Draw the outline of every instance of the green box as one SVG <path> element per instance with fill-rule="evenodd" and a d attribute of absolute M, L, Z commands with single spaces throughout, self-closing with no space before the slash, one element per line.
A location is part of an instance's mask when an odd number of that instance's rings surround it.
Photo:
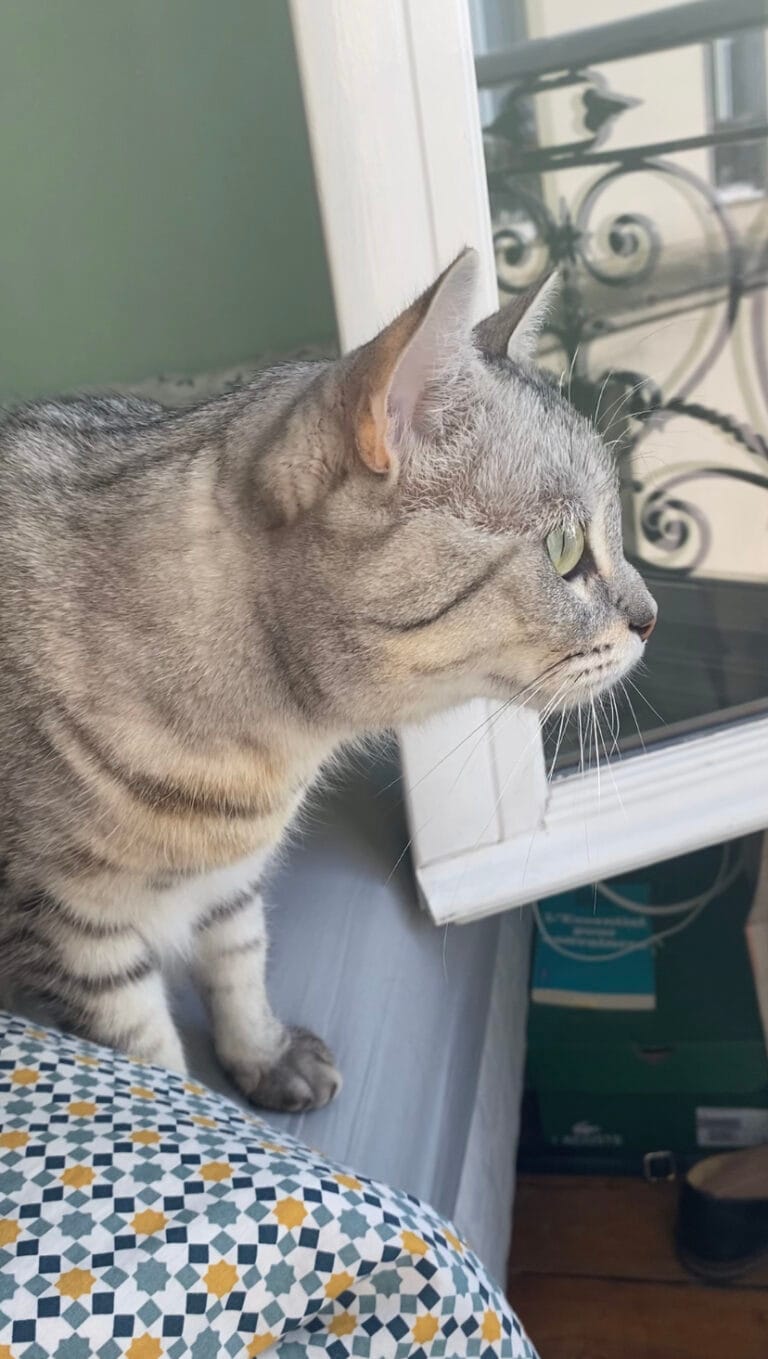
<path fill-rule="evenodd" d="M 752 839 L 740 843 L 745 866 L 734 883 L 706 907 L 693 924 L 659 946 L 655 962 L 656 1008 L 650 1011 L 621 1012 L 532 1004 L 529 1011 L 527 1073 L 528 1094 L 523 1146 L 527 1163 L 538 1155 L 556 1159 L 625 1161 L 635 1166 L 644 1153 L 665 1149 L 684 1159 L 708 1148 L 768 1140 L 768 1061 L 744 931 L 754 893 L 757 843 Z M 647 869 L 651 904 L 663 904 L 693 897 L 715 879 L 723 851 L 718 847 Z M 654 917 L 655 930 L 669 925 L 669 917 Z"/>
<path fill-rule="evenodd" d="M 591 1091 L 560 1091 L 538 1095 L 538 1114 L 547 1152 L 564 1157 L 613 1159 L 638 1167 L 647 1153 L 669 1151 L 683 1161 L 711 1150 L 730 1148 L 768 1140 L 768 1100 L 764 1091 L 737 1097 L 708 1092 L 667 1095 L 653 1094 L 602 1094 Z"/>

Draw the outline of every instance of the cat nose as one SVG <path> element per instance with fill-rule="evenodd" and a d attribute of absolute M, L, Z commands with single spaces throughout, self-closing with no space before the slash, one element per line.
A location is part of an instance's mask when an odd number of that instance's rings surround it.
<path fill-rule="evenodd" d="M 652 616 L 640 622 L 630 621 L 629 626 L 630 630 L 638 634 L 642 641 L 646 642 L 654 630 L 656 623 L 656 617 Z"/>

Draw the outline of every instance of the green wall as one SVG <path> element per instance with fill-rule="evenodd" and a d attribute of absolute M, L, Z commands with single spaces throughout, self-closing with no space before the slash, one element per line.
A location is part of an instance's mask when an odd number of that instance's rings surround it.
<path fill-rule="evenodd" d="M 333 336 L 334 323 L 286 0 L 4 0 L 0 7 L 0 400 L 86 385 L 138 380 L 164 370 L 190 372 L 236 363 L 265 349 L 282 349 Z"/>

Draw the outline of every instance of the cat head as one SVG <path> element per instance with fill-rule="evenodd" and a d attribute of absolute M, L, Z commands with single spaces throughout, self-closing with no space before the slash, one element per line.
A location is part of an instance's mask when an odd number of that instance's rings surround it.
<path fill-rule="evenodd" d="M 636 665 L 655 621 L 656 603 L 623 554 L 617 476 L 613 461 L 593 426 L 572 408 L 553 381 L 532 364 L 553 286 L 513 302 L 473 329 L 472 318 L 478 263 L 475 251 L 465 251 L 416 302 L 372 340 L 310 381 L 276 424 L 277 435 L 252 469 L 251 501 L 265 521 L 279 565 L 273 580 L 283 598 L 279 613 L 289 647 L 304 658 L 318 698 L 356 727 L 408 720 L 472 697 L 514 698 L 542 710 L 588 702 Z"/>

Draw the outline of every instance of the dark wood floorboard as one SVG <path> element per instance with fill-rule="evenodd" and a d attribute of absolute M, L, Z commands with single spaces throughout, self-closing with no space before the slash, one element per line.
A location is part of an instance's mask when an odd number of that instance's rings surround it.
<path fill-rule="evenodd" d="M 768 1265 L 751 1274 L 737 1286 L 713 1289 L 691 1280 L 676 1260 L 672 1240 L 677 1187 L 621 1178 L 569 1176 L 523 1176 L 518 1185 L 509 1280 L 509 1296 L 544 1359 L 768 1359 Z"/>

